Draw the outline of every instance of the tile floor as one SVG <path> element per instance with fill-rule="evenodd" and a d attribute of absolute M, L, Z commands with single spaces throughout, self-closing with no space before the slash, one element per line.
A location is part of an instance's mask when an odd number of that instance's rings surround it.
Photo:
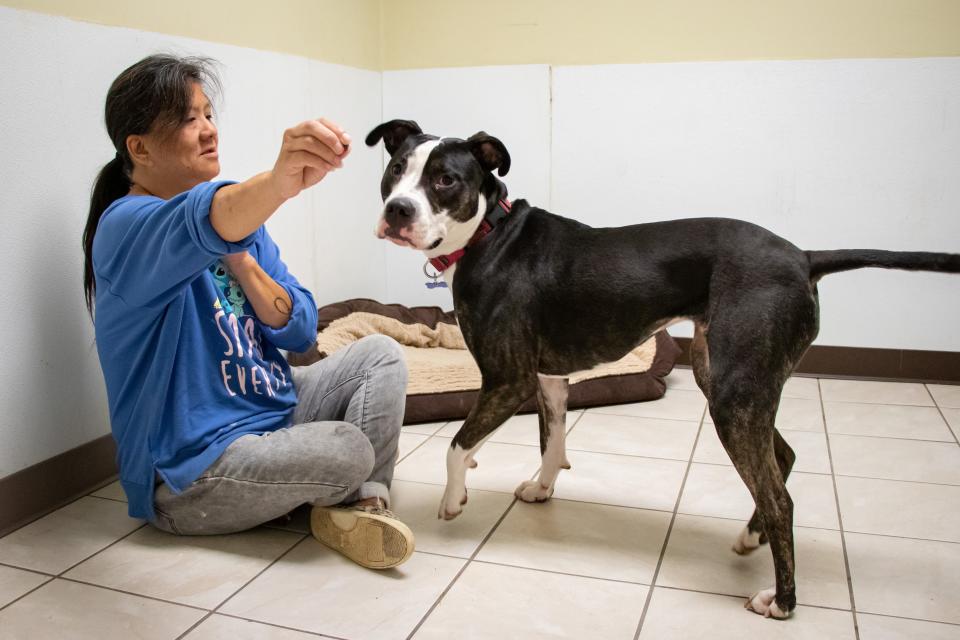
<path fill-rule="evenodd" d="M 356 567 L 307 536 L 306 509 L 297 510 L 291 520 L 232 536 L 177 539 L 127 517 L 123 494 L 116 482 L 0 539 L 0 638 L 304 639 L 309 638 L 575 638 L 579 639 L 760 638 L 863 639 L 960 638 L 960 387 L 796 378 L 787 385 L 777 425 L 799 455 L 789 483 L 795 500 L 798 609 L 792 620 L 782 624 L 745 612 L 743 597 L 772 584 L 772 563 L 767 548 L 744 558 L 729 549 L 753 506 L 705 415 L 705 402 L 687 369 L 671 373 L 667 397 L 656 402 L 604 407 L 570 413 L 568 447 L 573 470 L 562 472 L 554 499 L 540 506 L 515 502 L 511 490 L 539 468 L 536 416 L 516 416 L 478 454 L 479 468 L 469 474 L 470 500 L 463 515 L 450 524 L 435 518 L 444 480 L 444 451 L 460 423 L 405 426 L 394 490 L 395 509 L 417 535 L 417 553 L 400 569 L 379 573 Z"/>

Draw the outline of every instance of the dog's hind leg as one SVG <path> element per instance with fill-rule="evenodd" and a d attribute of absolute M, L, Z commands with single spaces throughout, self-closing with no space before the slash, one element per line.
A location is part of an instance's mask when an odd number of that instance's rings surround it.
<path fill-rule="evenodd" d="M 747 555 L 768 541 L 763 531 L 763 524 L 759 510 L 755 510 L 750 520 L 741 532 L 732 547 L 733 551 L 740 555 Z M 796 454 L 778 431 L 774 428 L 774 446 L 776 459 L 785 484 L 796 459 Z"/>
<path fill-rule="evenodd" d="M 542 465 L 536 480 L 522 482 L 515 491 L 515 496 L 526 502 L 544 502 L 552 496 L 556 479 L 561 469 L 569 469 L 570 465 L 567 459 L 565 446 L 567 401 L 569 389 L 568 379 L 538 376 L 538 398 Z"/>
<path fill-rule="evenodd" d="M 455 436 L 447 453 L 447 484 L 437 517 L 450 521 L 462 512 L 462 506 L 467 500 L 465 480 L 467 468 L 476 466 L 472 458 L 489 436 L 510 417 L 514 414 L 523 402 L 533 394 L 534 390 L 532 381 L 529 383 L 515 382 L 492 387 L 484 385 L 480 390 L 476 403 L 465 420 L 464 424 Z"/>
<path fill-rule="evenodd" d="M 714 315 L 708 337 L 710 360 L 710 390 L 708 402 L 720 440 L 755 501 L 756 511 L 751 521 L 759 544 L 759 528 L 769 541 L 775 572 L 775 587 L 758 592 L 744 606 L 767 617 L 787 618 L 796 606 L 795 561 L 793 530 L 793 503 L 784 481 L 794 459 L 793 452 L 775 429 L 775 420 L 783 385 L 817 333 L 817 309 L 815 297 L 783 290 L 769 289 L 754 293 L 750 298 L 725 301 L 727 308 L 752 309 L 751 317 L 736 313 L 726 317 Z M 751 545 L 755 538 L 749 537 L 744 542 Z M 749 523 L 746 537 L 751 536 Z"/>
<path fill-rule="evenodd" d="M 731 460 L 753 497 L 762 523 L 762 528 L 770 544 L 774 562 L 776 587 L 758 592 L 747 602 L 746 607 L 767 617 L 787 618 L 796 606 L 795 585 L 795 565 L 792 524 L 793 520 L 793 502 L 786 488 L 783 475 L 777 461 L 774 446 L 773 427 L 776 411 L 776 403 L 758 403 L 756 399 L 746 396 L 743 390 L 715 384 L 711 408 L 719 437 Z M 744 381 L 731 380 L 731 385 L 735 387 Z"/>

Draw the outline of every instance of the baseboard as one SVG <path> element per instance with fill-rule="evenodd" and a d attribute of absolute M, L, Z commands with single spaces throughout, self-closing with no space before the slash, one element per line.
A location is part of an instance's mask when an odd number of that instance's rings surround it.
<path fill-rule="evenodd" d="M 43 461 L 0 480 L 0 537 L 24 525 L 102 486 L 117 474 L 115 444 L 112 435 L 106 435 L 56 456 Z"/>
<path fill-rule="evenodd" d="M 951 384 L 960 384 L 960 352 L 828 346 L 813 345 L 808 351 L 796 369 L 796 373 L 824 377 L 853 377 L 864 379 Z M 689 347 L 691 338 L 674 338 L 683 351 L 676 364 L 690 365 Z"/>

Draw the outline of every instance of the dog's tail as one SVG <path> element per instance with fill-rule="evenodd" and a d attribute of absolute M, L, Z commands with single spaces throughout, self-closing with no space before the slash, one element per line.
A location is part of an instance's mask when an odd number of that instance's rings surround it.
<path fill-rule="evenodd" d="M 828 250 L 824 251 L 805 251 L 809 261 L 811 279 L 815 281 L 827 274 L 843 271 L 868 267 L 922 271 L 932 271 L 952 273 L 960 273 L 960 254 L 925 252 L 909 252 L 874 250 Z"/>

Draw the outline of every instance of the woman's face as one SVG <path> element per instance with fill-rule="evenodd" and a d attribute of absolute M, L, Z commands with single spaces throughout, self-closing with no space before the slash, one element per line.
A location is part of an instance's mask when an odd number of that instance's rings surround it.
<path fill-rule="evenodd" d="M 151 149 L 152 165 L 147 170 L 158 180 L 175 193 L 180 193 L 217 176 L 220 171 L 218 151 L 218 131 L 213 121 L 212 108 L 199 83 L 193 83 L 190 109 L 176 131 L 145 135 L 145 141 Z"/>

